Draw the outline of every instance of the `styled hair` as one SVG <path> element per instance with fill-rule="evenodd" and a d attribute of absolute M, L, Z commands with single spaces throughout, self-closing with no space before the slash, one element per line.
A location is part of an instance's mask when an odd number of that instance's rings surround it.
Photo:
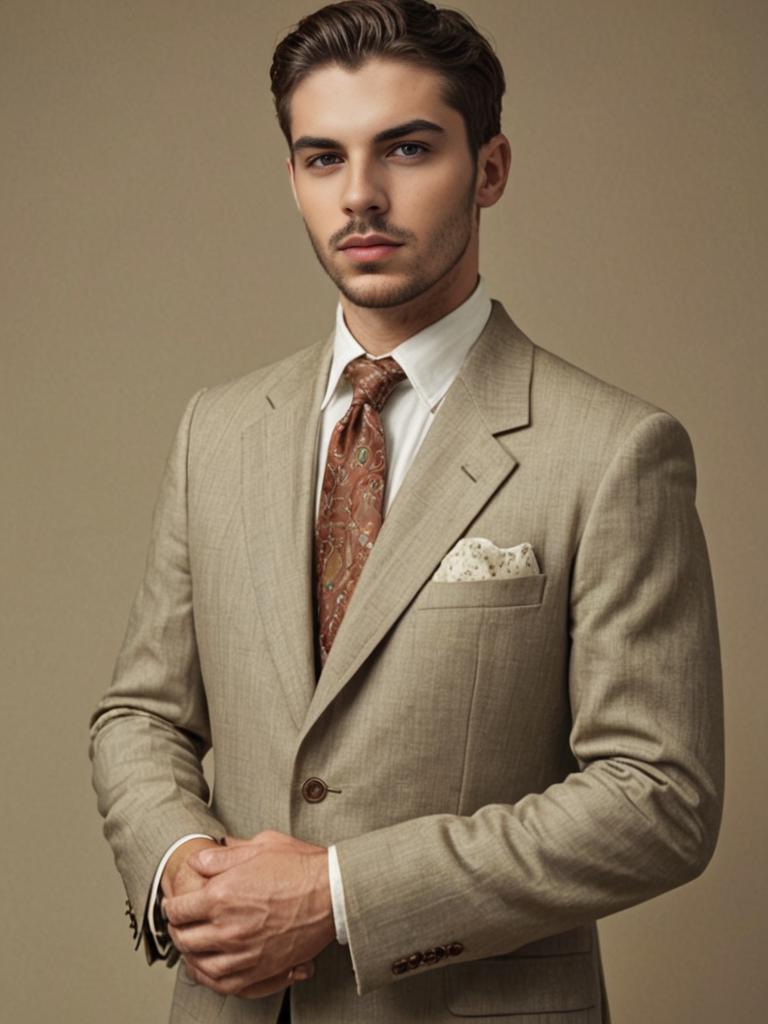
<path fill-rule="evenodd" d="M 325 6 L 303 18 L 275 49 L 270 70 L 271 86 L 279 124 L 290 148 L 291 144 L 290 99 L 297 85 L 318 67 L 336 64 L 354 72 L 371 57 L 383 57 L 405 61 L 438 71 L 443 81 L 443 98 L 446 104 L 460 113 L 464 121 L 470 151 L 474 160 L 480 147 L 501 131 L 501 103 L 505 88 L 503 69 L 490 44 L 467 17 L 458 11 L 439 8 L 426 0 L 344 0 Z"/>

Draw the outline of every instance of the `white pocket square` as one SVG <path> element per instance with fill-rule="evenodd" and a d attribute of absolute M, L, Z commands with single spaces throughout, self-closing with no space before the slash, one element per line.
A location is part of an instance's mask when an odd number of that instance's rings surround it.
<path fill-rule="evenodd" d="M 486 538 L 477 537 L 461 538 L 441 561 L 440 565 L 433 575 L 432 580 L 438 582 L 454 582 L 499 579 L 540 574 L 540 570 L 532 546 L 528 543 L 523 543 L 502 549 Z"/>

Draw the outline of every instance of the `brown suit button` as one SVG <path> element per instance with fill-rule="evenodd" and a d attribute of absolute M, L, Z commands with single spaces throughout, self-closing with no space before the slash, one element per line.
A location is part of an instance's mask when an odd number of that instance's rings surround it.
<path fill-rule="evenodd" d="M 127 908 L 125 912 L 129 919 L 129 925 L 134 938 L 137 937 L 138 931 L 138 923 L 134 912 L 129 901 L 126 901 Z"/>
<path fill-rule="evenodd" d="M 425 950 L 423 956 L 423 960 L 425 964 L 433 964 L 437 962 L 439 958 L 437 954 L 435 949 L 431 948 Z"/>
<path fill-rule="evenodd" d="M 408 969 L 408 961 L 405 959 L 400 959 L 392 963 L 391 967 L 392 971 L 395 975 L 399 975 L 405 973 Z"/>
<path fill-rule="evenodd" d="M 302 795 L 307 802 L 314 803 L 324 800 L 327 794 L 328 790 L 327 784 L 321 779 L 315 777 L 311 777 L 304 782 L 302 786 Z"/>
<path fill-rule="evenodd" d="M 438 961 L 445 957 L 447 952 L 445 946 L 439 945 L 434 948 L 435 957 L 437 961 Z"/>
<path fill-rule="evenodd" d="M 448 945 L 447 950 L 449 956 L 458 956 L 463 952 L 464 948 L 462 943 L 458 942 L 453 942 Z"/>
<path fill-rule="evenodd" d="M 422 964 L 423 960 L 423 956 L 421 952 L 417 951 L 408 957 L 408 965 L 411 970 L 418 967 Z"/>

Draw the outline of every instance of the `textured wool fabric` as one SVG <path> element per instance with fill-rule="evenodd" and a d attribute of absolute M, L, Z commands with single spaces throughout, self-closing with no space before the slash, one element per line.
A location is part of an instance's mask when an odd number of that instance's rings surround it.
<path fill-rule="evenodd" d="M 575 368 L 530 342 L 498 302 L 445 398 L 381 527 L 322 671 L 317 675 L 313 613 L 313 557 L 318 421 L 332 356 L 334 336 L 246 376 L 194 395 L 181 421 L 160 487 L 146 569 L 110 688 L 91 718 L 94 783 L 118 869 L 143 936 L 152 877 L 165 850 L 185 832 L 249 836 L 270 828 L 337 850 L 348 916 L 348 946 L 331 943 L 317 956 L 315 976 L 290 988 L 293 1024 L 455 1024 L 455 1020 L 513 1020 L 515 1024 L 608 1024 L 595 920 L 695 878 L 712 854 L 720 816 L 723 786 L 722 698 L 716 616 L 706 549 L 694 504 L 696 473 L 689 437 L 674 417 Z M 181 964 L 177 973 L 170 1024 L 275 1024 L 283 995 L 244 1001 L 193 983 Z M 440 582 L 431 577 L 460 539 L 486 538 L 500 550 L 529 543 L 542 571 L 536 575 Z M 312 777 L 328 785 L 323 801 L 307 801 L 302 787 Z M 201 761 L 214 742 L 216 781 L 211 794 Z M 463 952 L 433 961 L 419 954 L 454 944 Z M 419 965 L 397 974 L 392 967 L 404 959 Z"/>
<path fill-rule="evenodd" d="M 381 527 L 386 476 L 386 445 L 379 412 L 396 385 L 405 378 L 405 373 L 393 358 L 373 361 L 364 356 L 351 361 L 344 370 L 354 389 L 350 407 L 334 429 L 329 445 L 316 528 L 316 576 L 321 660 L 324 664 L 368 556 Z"/>

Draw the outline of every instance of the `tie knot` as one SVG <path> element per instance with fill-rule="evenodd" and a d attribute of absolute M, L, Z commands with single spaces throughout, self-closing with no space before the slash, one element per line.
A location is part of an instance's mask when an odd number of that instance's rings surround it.
<path fill-rule="evenodd" d="M 345 377 L 352 382 L 354 390 L 352 403 L 366 403 L 380 411 L 397 383 L 406 377 L 405 372 L 393 358 L 387 357 L 377 360 L 372 360 L 365 356 L 361 356 L 348 363 L 343 372 Z"/>

